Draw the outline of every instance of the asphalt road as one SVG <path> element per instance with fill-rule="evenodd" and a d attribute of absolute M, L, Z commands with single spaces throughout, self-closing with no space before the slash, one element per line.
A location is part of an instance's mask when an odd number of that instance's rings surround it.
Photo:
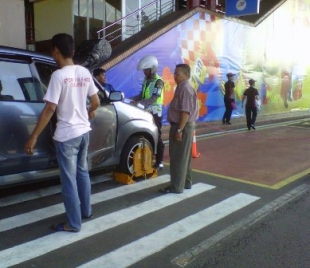
<path fill-rule="evenodd" d="M 277 209 L 252 225 L 239 230 L 232 236 L 206 251 L 197 258 L 194 264 L 187 267 L 195 267 L 240 268 L 257 267 L 272 268 L 276 267 L 287 268 L 306 268 L 310 266 L 310 246 L 309 242 L 310 238 L 309 222 L 310 218 L 310 198 L 308 191 L 282 207 Z"/>

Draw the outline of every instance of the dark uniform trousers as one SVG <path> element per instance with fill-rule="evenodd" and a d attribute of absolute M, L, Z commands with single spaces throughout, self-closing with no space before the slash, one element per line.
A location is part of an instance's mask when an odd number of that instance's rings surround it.
<path fill-rule="evenodd" d="M 170 128 L 169 137 L 169 143 L 170 165 L 171 187 L 173 191 L 181 193 L 184 189 L 184 187 L 191 187 L 192 183 L 192 174 L 191 159 L 193 135 L 195 127 L 195 122 L 188 122 L 185 126 L 182 132 L 182 141 L 176 141 L 174 137 L 179 125 L 172 123 Z"/>
<path fill-rule="evenodd" d="M 250 129 L 252 125 L 255 125 L 257 114 L 257 107 L 246 107 L 245 110 L 246 114 L 246 118 L 247 124 L 248 129 Z"/>
<path fill-rule="evenodd" d="M 162 140 L 162 135 L 161 131 L 162 125 L 162 117 L 159 117 L 158 114 L 152 114 L 156 125 L 158 129 L 158 140 L 157 149 L 156 160 L 156 164 L 158 164 L 162 162 L 163 161 L 164 151 L 165 146 Z"/>
<path fill-rule="evenodd" d="M 222 120 L 223 123 L 230 123 L 232 113 L 233 109 L 232 106 L 232 102 L 235 100 L 228 97 L 224 97 L 225 110 Z"/>

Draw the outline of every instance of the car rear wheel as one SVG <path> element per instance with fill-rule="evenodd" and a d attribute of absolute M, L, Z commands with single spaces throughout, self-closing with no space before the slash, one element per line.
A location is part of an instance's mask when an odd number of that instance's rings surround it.
<path fill-rule="evenodd" d="M 133 175 L 134 171 L 133 159 L 139 148 L 143 148 L 143 146 L 146 146 L 151 151 L 153 156 L 153 147 L 151 143 L 144 137 L 140 137 L 134 136 L 129 139 L 124 147 L 124 148 L 121 155 L 120 163 L 118 167 L 118 171 L 124 173 L 131 175 Z"/>

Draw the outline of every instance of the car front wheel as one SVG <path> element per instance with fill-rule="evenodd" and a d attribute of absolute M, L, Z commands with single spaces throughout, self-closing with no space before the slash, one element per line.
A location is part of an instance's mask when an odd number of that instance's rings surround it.
<path fill-rule="evenodd" d="M 140 137 L 134 136 L 129 139 L 125 145 L 121 155 L 120 163 L 118 167 L 118 171 L 121 172 L 131 175 L 135 174 L 134 173 L 134 159 L 137 159 L 136 154 L 140 154 L 142 150 L 138 150 L 144 148 L 148 151 L 152 160 L 153 154 L 153 147 L 151 143 L 144 137 Z"/>

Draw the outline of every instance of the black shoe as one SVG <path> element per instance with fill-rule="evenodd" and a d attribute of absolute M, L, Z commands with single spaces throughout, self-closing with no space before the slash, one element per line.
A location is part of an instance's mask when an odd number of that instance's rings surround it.
<path fill-rule="evenodd" d="M 231 123 L 230 122 L 226 122 L 226 125 L 231 125 Z"/>
<path fill-rule="evenodd" d="M 249 128 L 248 126 L 248 130 L 251 130 L 250 126 Z"/>
<path fill-rule="evenodd" d="M 82 219 L 91 219 L 93 216 L 91 213 L 90 216 L 86 217 L 88 216 L 82 216 Z"/>
<path fill-rule="evenodd" d="M 161 162 L 159 162 L 155 164 L 154 167 L 154 168 L 158 170 L 162 170 L 164 168 L 164 164 Z"/>
<path fill-rule="evenodd" d="M 170 193 L 174 193 L 179 194 L 182 192 L 177 192 L 173 190 L 169 185 L 168 187 L 158 190 L 162 193 L 166 193 L 164 194 Z"/>
<path fill-rule="evenodd" d="M 222 124 L 225 125 L 225 120 L 222 120 Z"/>
<path fill-rule="evenodd" d="M 185 187 L 183 188 L 187 189 L 191 189 L 192 187 L 192 185 L 185 185 Z"/>
<path fill-rule="evenodd" d="M 159 190 L 161 193 L 173 193 L 173 191 L 171 187 L 169 186 L 164 188 L 163 188 Z"/>
<path fill-rule="evenodd" d="M 251 125 L 251 127 L 254 131 L 256 129 L 254 125 Z"/>

